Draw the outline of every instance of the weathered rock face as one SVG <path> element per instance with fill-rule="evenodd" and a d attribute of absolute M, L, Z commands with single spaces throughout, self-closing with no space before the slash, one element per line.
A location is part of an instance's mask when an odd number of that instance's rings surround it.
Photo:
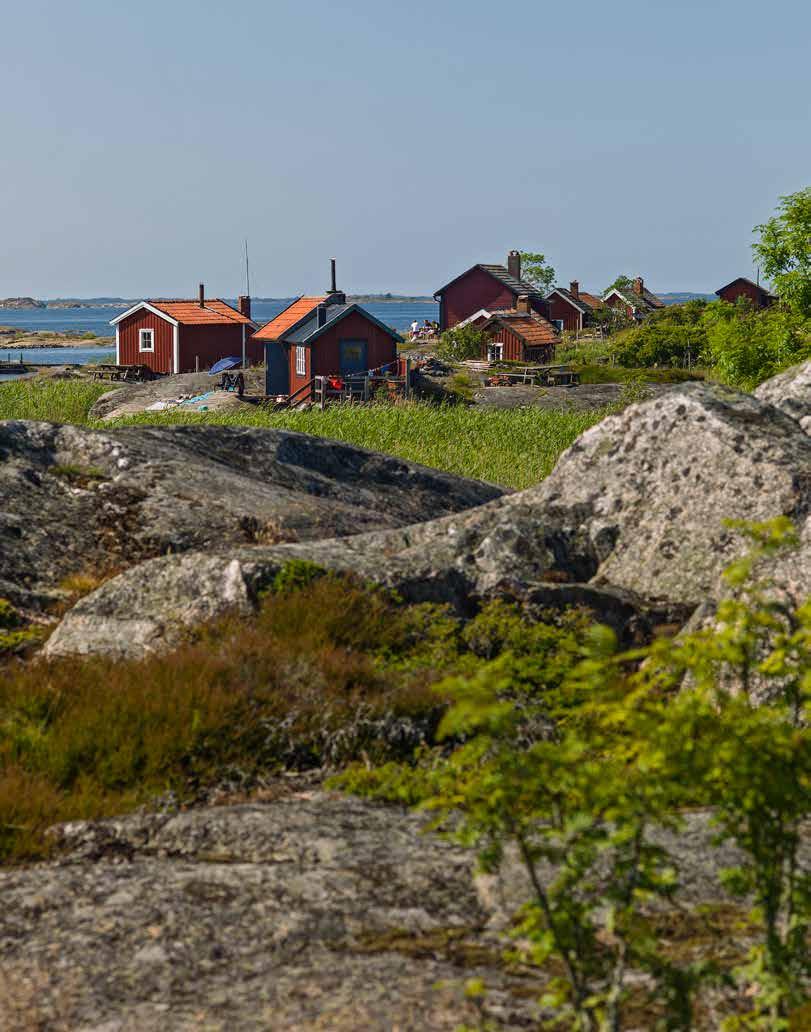
<path fill-rule="evenodd" d="M 811 361 L 795 366 L 761 384 L 754 392 L 755 397 L 764 402 L 774 405 L 799 422 L 806 432 L 811 434 Z"/>
<path fill-rule="evenodd" d="M 398 809 L 305 788 L 268 804 L 247 804 L 65 826 L 62 837 L 70 852 L 58 863 L 0 872 L 0 1027 L 9 1032 L 35 1028 L 147 1032 L 305 1030 L 328 1032 L 453 1030 L 462 1022 L 476 1025 L 477 1010 L 462 991 L 468 978 L 482 978 L 488 987 L 483 1013 L 500 1029 L 533 1028 L 541 981 L 525 970 L 510 970 L 501 961 L 502 933 L 514 908 L 529 897 L 522 868 L 509 855 L 498 876 L 474 877 L 473 853 L 421 830 L 421 817 Z M 678 839 L 663 834 L 662 843 L 680 859 L 684 903 L 718 902 L 717 867 L 734 865 L 738 858 L 732 848 L 713 849 L 705 816 L 692 813 Z M 14 1023 L 14 997 L 25 1002 L 19 1025 Z"/>
<path fill-rule="evenodd" d="M 133 655 L 175 640 L 184 624 L 235 606 L 248 612 L 258 591 L 291 558 L 305 559 L 332 569 L 351 571 L 400 591 L 407 600 L 451 601 L 462 609 L 482 598 L 510 594 L 540 606 L 586 602 L 601 619 L 615 620 L 621 633 L 633 613 L 646 620 L 684 621 L 698 604 L 715 595 L 721 571 L 742 544 L 724 524 L 724 518 L 762 520 L 786 513 L 803 528 L 811 508 L 811 441 L 795 421 L 771 406 L 722 387 L 690 384 L 609 418 L 585 433 L 562 457 L 552 475 L 539 486 L 451 516 L 410 527 L 333 540 L 232 549 L 219 559 L 197 554 L 153 560 L 111 581 L 73 607 L 47 645 L 50 653 L 101 651 Z"/>
<path fill-rule="evenodd" d="M 40 605 L 64 576 L 75 571 L 126 567 L 153 556 L 260 542 L 289 541 L 357 533 L 376 528 L 395 527 L 441 516 L 500 496 L 501 489 L 331 441 L 283 431 L 225 427 L 134 428 L 103 432 L 45 423 L 0 422 L 0 595 L 26 607 Z"/>

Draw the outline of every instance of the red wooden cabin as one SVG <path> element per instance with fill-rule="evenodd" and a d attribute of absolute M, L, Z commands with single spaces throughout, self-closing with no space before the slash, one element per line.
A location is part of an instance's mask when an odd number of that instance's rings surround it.
<path fill-rule="evenodd" d="M 262 362 L 262 345 L 251 341 L 255 325 L 250 318 L 250 297 L 239 297 L 237 309 L 219 299 L 206 299 L 201 283 L 198 300 L 143 300 L 110 322 L 116 328 L 116 363 L 122 365 L 144 365 L 161 374 L 175 374 L 207 369 L 221 358 L 240 355 L 248 362 Z"/>
<path fill-rule="evenodd" d="M 623 312 L 627 318 L 639 321 L 652 312 L 665 306 L 663 301 L 645 287 L 643 277 L 637 277 L 633 282 L 632 287 L 627 289 L 612 288 L 602 298 L 604 303 Z"/>
<path fill-rule="evenodd" d="M 327 295 L 303 297 L 295 301 L 254 335 L 253 340 L 264 347 L 266 367 L 266 394 L 271 395 L 294 395 L 317 376 L 340 376 L 365 373 L 397 362 L 397 345 L 403 338 L 358 305 L 347 303 L 345 294 L 335 289 L 334 266 L 332 288 Z"/>
<path fill-rule="evenodd" d="M 715 292 L 720 299 L 733 304 L 741 297 L 745 297 L 749 299 L 755 309 L 761 309 L 769 307 L 777 301 L 777 297 L 757 284 L 743 277 L 738 277 Z"/>
<path fill-rule="evenodd" d="M 552 361 L 555 347 L 561 340 L 558 330 L 549 321 L 532 310 L 527 297 L 518 298 L 518 308 L 495 313 L 482 327 L 486 340 L 482 357 L 492 361 L 517 361 L 531 363 Z"/>
<path fill-rule="evenodd" d="M 509 253 L 506 266 L 491 264 L 476 264 L 436 292 L 433 297 L 440 305 L 439 325 L 441 332 L 460 323 L 481 310 L 492 311 L 514 308 L 519 297 L 525 295 L 529 297 L 532 309 L 542 316 L 548 316 L 548 304 L 542 293 L 533 285 L 521 280 L 521 257 L 519 251 L 514 250 Z"/>
<path fill-rule="evenodd" d="M 593 322 L 593 315 L 596 310 L 603 307 L 602 299 L 592 294 L 580 290 L 578 281 L 572 281 L 568 290 L 561 287 L 554 288 L 547 297 L 549 308 L 549 321 L 556 325 L 561 331 L 578 332 L 583 330 Z"/>

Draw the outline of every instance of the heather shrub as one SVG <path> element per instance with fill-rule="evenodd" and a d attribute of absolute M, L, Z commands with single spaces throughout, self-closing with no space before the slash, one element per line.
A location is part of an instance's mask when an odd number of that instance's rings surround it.
<path fill-rule="evenodd" d="M 573 641 L 581 631 L 578 622 L 562 628 L 524 623 L 514 608 L 492 603 L 466 625 L 446 607 L 428 604 L 405 606 L 390 594 L 323 571 L 309 563 L 291 562 L 280 573 L 254 617 L 229 616 L 192 632 L 185 643 L 169 654 L 129 662 L 91 656 L 6 664 L 0 678 L 0 859 L 39 855 L 45 850 L 44 828 L 57 821 L 119 813 L 168 791 L 183 799 L 202 798 L 214 784 L 246 789 L 281 769 L 337 768 L 356 758 L 374 764 L 407 759 L 419 746 L 432 743 L 449 698 L 431 689 L 444 675 L 472 673 L 495 657 L 512 657 L 523 678 L 542 688 L 553 675 L 540 659 L 544 636 Z"/>

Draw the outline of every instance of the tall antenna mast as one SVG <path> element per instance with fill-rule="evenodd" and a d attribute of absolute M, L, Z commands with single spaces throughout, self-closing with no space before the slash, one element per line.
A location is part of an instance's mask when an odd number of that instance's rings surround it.
<path fill-rule="evenodd" d="M 248 243 L 247 236 L 244 241 L 245 266 L 246 286 L 246 293 L 249 298 L 250 296 L 250 283 L 249 266 Z"/>

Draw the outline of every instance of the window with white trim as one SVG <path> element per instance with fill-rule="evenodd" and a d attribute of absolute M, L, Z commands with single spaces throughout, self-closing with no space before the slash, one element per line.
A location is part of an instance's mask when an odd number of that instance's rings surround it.
<path fill-rule="evenodd" d="M 139 329 L 139 352 L 154 352 L 154 335 L 155 331 L 152 329 Z"/>
<path fill-rule="evenodd" d="M 553 319 L 552 322 L 562 334 L 564 330 L 564 319 Z"/>
<path fill-rule="evenodd" d="M 299 376 L 306 376 L 306 350 L 304 346 L 298 345 L 296 347 L 296 374 Z"/>

